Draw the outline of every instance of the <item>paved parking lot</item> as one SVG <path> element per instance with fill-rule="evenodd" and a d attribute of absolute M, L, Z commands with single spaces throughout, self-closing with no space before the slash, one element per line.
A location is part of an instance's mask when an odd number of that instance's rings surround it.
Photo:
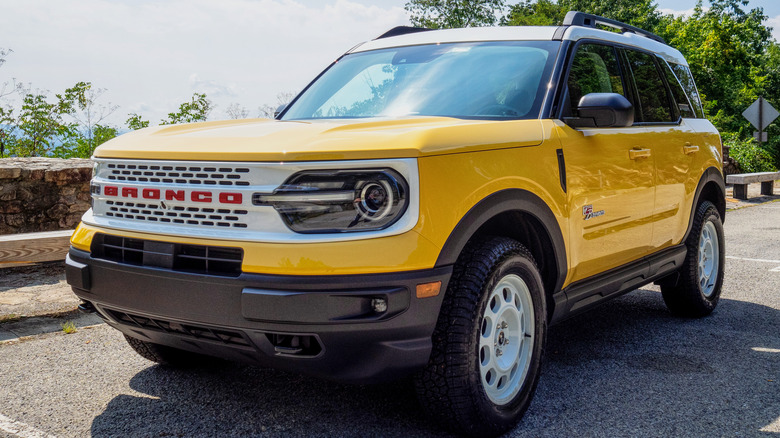
<path fill-rule="evenodd" d="M 550 329 L 546 361 L 536 397 L 520 426 L 507 436 L 561 437 L 672 436 L 779 436 L 780 426 L 780 203 L 769 203 L 729 212 L 726 223 L 727 253 L 726 277 L 721 304 L 712 316 L 696 321 L 670 317 L 657 290 L 647 286 Z M 407 382 L 372 386 L 342 385 L 272 370 L 233 364 L 208 369 L 172 370 L 153 365 L 133 353 L 118 333 L 101 324 L 72 334 L 52 333 L 0 345 L 0 437 L 179 436 L 444 436 L 422 416 Z"/>

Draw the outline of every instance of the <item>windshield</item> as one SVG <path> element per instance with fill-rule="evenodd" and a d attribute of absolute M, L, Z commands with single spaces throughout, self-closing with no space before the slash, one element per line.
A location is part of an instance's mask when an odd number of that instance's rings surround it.
<path fill-rule="evenodd" d="M 422 116 L 444 116 L 464 118 L 505 118 L 510 119 L 537 118 L 559 42 L 543 41 L 524 41 L 520 42 L 488 42 L 441 44 L 393 48 L 350 54 L 337 61 L 303 92 L 282 116 L 282 120 L 305 119 Z"/>

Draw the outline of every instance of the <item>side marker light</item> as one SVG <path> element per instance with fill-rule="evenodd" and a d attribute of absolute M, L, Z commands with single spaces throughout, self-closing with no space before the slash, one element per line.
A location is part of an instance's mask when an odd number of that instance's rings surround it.
<path fill-rule="evenodd" d="M 441 281 L 434 282 L 421 284 L 416 285 L 416 294 L 417 298 L 424 298 L 433 297 L 437 296 L 440 292 L 441 286 Z"/>

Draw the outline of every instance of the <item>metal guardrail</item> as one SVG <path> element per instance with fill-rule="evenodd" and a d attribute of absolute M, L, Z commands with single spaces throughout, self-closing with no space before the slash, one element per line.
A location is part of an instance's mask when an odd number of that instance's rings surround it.
<path fill-rule="evenodd" d="M 62 230 L 61 231 L 30 233 L 20 234 L 0 235 L 0 268 L 28 265 L 41 262 L 64 260 L 70 245 L 70 240 L 73 230 Z"/>

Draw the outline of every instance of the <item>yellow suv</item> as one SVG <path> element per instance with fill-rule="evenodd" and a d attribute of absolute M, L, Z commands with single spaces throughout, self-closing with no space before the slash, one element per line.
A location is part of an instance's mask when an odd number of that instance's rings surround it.
<path fill-rule="evenodd" d="M 571 11 L 562 26 L 437 30 L 398 28 L 352 49 L 321 74 L 272 120 L 222 121 L 150 128 L 121 136 L 97 148 L 92 192 L 93 206 L 73 235 L 66 274 L 85 311 L 97 311 L 141 356 L 166 365 L 188 364 L 214 356 L 352 382 L 371 382 L 414 375 L 421 403 L 429 414 L 454 431 L 474 435 L 497 435 L 514 426 L 528 407 L 538 381 L 548 325 L 655 280 L 673 314 L 707 316 L 717 304 L 723 279 L 725 202 L 720 135 L 704 117 L 694 81 L 682 55 L 657 36 L 625 24 Z"/>

